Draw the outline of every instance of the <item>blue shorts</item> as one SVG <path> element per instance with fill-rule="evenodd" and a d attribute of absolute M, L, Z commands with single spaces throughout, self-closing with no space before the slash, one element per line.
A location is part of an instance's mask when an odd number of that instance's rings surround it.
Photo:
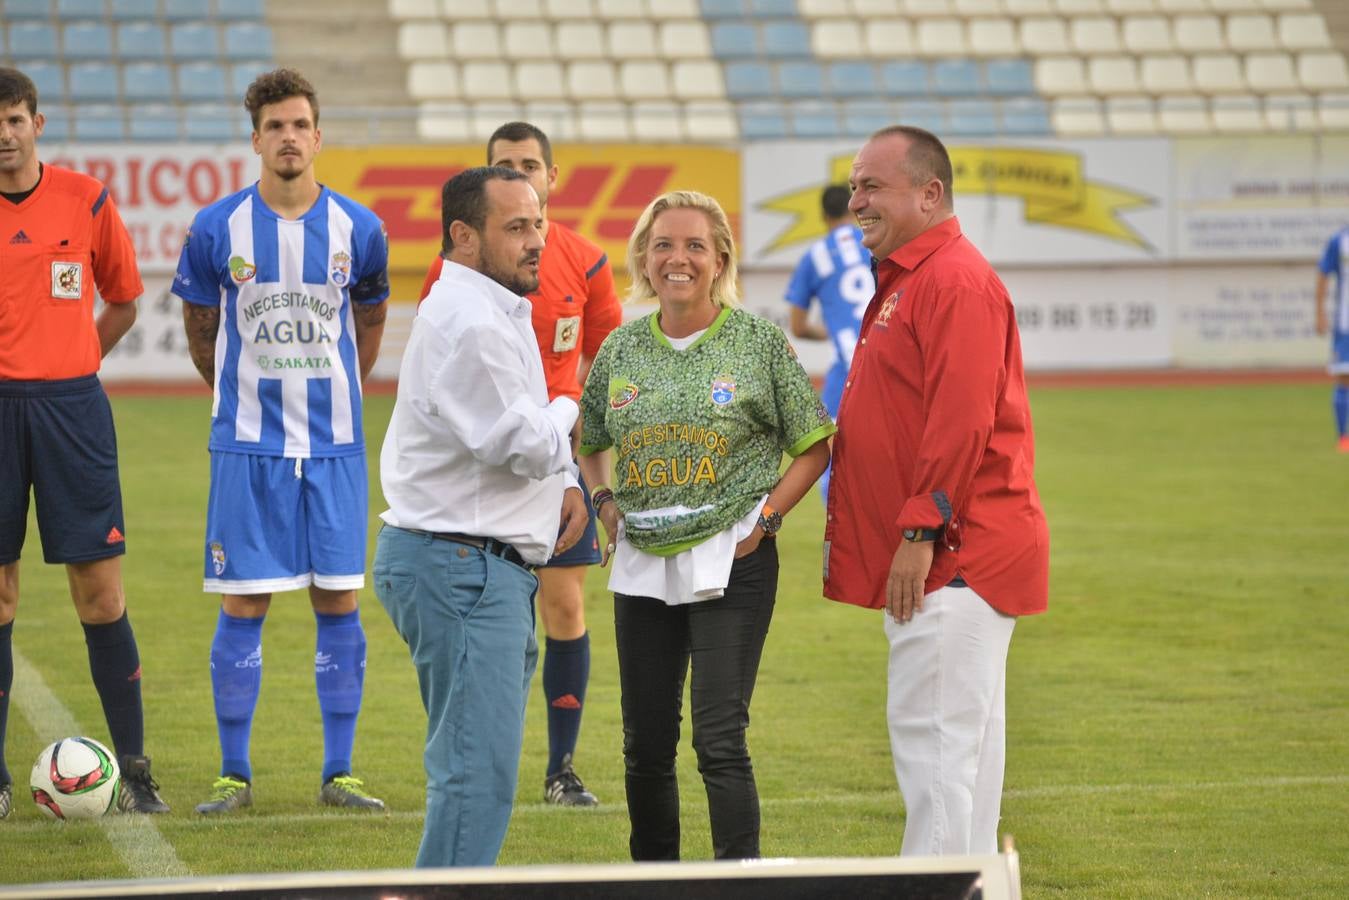
<path fill-rule="evenodd" d="M 1349 374 L 1349 332 L 1333 331 L 1332 338 L 1331 359 L 1329 367 L 1330 373 L 1340 375 Z"/>
<path fill-rule="evenodd" d="M 115 429 L 109 401 L 96 375 L 49 381 L 0 381 L 0 566 L 18 561 L 25 540 L 30 490 L 34 498 L 44 559 L 48 563 L 82 563 L 124 554 L 125 530 L 119 480 Z"/>
<path fill-rule="evenodd" d="M 263 594 L 314 586 L 331 590 L 355 590 L 363 587 L 367 538 L 368 486 L 365 454 L 303 459 L 212 451 L 204 560 L 204 591 L 242 595 Z"/>
<path fill-rule="evenodd" d="M 588 514 L 588 520 L 585 531 L 577 543 L 564 552 L 552 557 L 539 568 L 570 567 L 598 564 L 601 560 L 595 511 L 591 502 L 589 490 L 583 478 L 578 474 L 578 479 Z M 559 528 L 559 537 L 563 529 Z"/>

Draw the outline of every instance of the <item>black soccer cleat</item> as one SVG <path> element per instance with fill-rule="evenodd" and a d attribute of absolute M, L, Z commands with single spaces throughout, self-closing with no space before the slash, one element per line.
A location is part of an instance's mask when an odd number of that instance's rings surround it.
<path fill-rule="evenodd" d="M 573 807 L 591 807 L 598 806 L 599 802 L 595 795 L 587 790 L 573 769 L 571 753 L 563 757 L 561 770 L 545 778 L 544 801 L 549 804 Z"/>
<path fill-rule="evenodd" d="M 118 809 L 125 813 L 135 812 L 151 814 L 167 813 L 171 809 L 158 793 L 159 785 L 150 774 L 150 759 L 145 756 L 136 756 L 126 755 L 119 758 L 121 773 L 121 788 L 117 802 Z"/>

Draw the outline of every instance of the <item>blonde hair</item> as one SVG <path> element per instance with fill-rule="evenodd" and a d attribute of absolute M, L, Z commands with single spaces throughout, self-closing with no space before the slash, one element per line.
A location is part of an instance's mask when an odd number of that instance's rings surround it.
<path fill-rule="evenodd" d="M 651 229 L 657 216 L 670 209 L 697 209 L 709 218 L 715 251 L 723 260 L 722 272 L 713 280 L 711 301 L 720 308 L 728 308 L 740 305 L 737 283 L 737 267 L 734 241 L 729 220 L 719 203 L 709 195 L 693 191 L 671 191 L 660 196 L 651 202 L 638 219 L 628 245 L 628 263 L 632 278 L 632 284 L 626 299 L 632 302 L 648 302 L 656 298 L 655 290 L 644 272 Z"/>

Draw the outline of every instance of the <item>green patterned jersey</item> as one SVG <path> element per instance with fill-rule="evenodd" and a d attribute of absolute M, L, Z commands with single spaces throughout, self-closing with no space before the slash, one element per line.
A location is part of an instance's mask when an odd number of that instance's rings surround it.
<path fill-rule="evenodd" d="M 583 424 L 581 455 L 611 448 L 615 451 L 614 489 L 619 508 L 624 511 L 626 536 L 636 548 L 658 555 L 676 554 L 727 528 L 747 514 L 776 483 L 783 451 L 794 457 L 837 430 L 780 328 L 739 308 L 723 310 L 704 334 L 684 351 L 675 350 L 658 327 L 658 312 L 625 324 L 610 334 L 595 357 L 581 400 Z"/>

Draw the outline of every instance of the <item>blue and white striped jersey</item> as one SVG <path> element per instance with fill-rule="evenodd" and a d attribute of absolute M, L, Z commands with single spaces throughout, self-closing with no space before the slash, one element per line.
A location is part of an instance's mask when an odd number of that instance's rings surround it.
<path fill-rule="evenodd" d="M 388 297 L 387 240 L 380 219 L 361 205 L 324 187 L 315 205 L 298 220 L 283 220 L 263 203 L 255 184 L 198 212 L 183 247 L 172 291 L 187 302 L 222 308 L 221 323 L 216 341 L 215 381 L 210 449 L 296 458 L 350 455 L 364 452 L 361 412 L 361 388 L 351 303 L 379 303 Z"/>
<path fill-rule="evenodd" d="M 1329 240 L 1318 268 L 1323 275 L 1336 275 L 1336 286 L 1332 298 L 1332 306 L 1329 319 L 1332 329 L 1336 334 L 1349 335 L 1349 226 L 1338 232 Z"/>

